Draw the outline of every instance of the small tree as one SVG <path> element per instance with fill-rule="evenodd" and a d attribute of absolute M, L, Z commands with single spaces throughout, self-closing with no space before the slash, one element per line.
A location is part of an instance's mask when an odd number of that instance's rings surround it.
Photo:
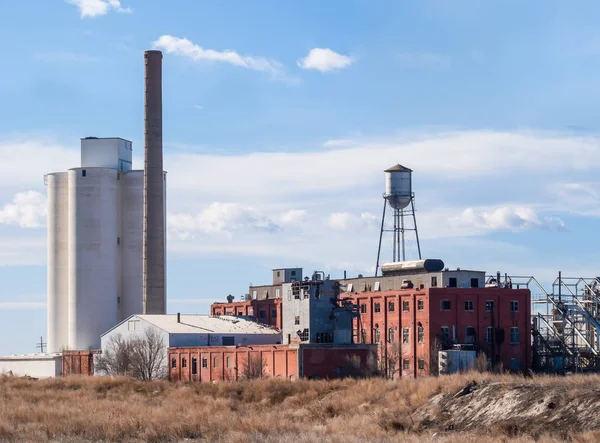
<path fill-rule="evenodd" d="M 439 352 L 443 349 L 442 342 L 438 336 L 436 336 L 431 340 L 430 353 L 430 372 L 429 370 L 430 375 L 439 375 Z"/>
<path fill-rule="evenodd" d="M 164 342 L 160 334 L 154 329 L 148 328 L 142 337 L 136 337 L 131 339 L 131 365 L 133 377 L 144 381 L 149 381 L 157 379 L 164 379 L 167 375 L 165 365 L 166 356 Z"/>
<path fill-rule="evenodd" d="M 253 379 L 262 378 L 266 376 L 265 363 L 261 353 L 257 354 L 259 355 L 248 354 L 248 358 L 243 366 L 242 371 L 242 377 L 246 379 Z"/>
<path fill-rule="evenodd" d="M 380 373 L 386 378 L 391 379 L 395 379 L 400 373 L 401 347 L 400 343 L 389 343 L 387 344 L 382 342 L 379 353 L 380 359 L 379 368 L 380 366 Z"/>
<path fill-rule="evenodd" d="M 101 355 L 98 356 L 95 362 L 95 367 L 99 372 L 109 376 L 126 376 L 130 375 L 132 367 L 131 354 L 131 345 L 130 340 L 125 340 L 120 334 L 114 335 L 116 336 L 111 337 Z"/>
<path fill-rule="evenodd" d="M 102 353 L 96 360 L 95 365 L 99 372 L 111 376 L 127 376 L 145 381 L 166 378 L 167 374 L 165 365 L 166 357 L 164 342 L 158 331 L 149 328 L 140 336 L 125 339 L 120 335 L 115 335 L 110 339 Z"/>

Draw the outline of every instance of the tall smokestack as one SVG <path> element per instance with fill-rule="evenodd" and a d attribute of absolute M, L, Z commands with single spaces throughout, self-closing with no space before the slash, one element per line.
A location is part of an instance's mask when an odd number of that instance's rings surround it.
<path fill-rule="evenodd" d="M 143 256 L 143 314 L 166 314 L 165 273 L 165 249 L 164 186 L 162 140 L 162 52 L 154 50 L 149 50 L 144 53 L 145 65 L 145 102 L 144 113 L 145 117 L 144 136 L 145 141 L 144 154 L 144 183 Z"/>

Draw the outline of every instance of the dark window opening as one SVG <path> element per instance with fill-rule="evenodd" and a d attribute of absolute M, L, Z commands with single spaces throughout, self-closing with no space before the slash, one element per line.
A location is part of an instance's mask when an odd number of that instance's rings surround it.
<path fill-rule="evenodd" d="M 449 327 L 445 326 L 444 326 L 442 327 L 441 328 L 441 340 L 442 344 L 447 344 L 449 340 L 450 336 Z"/>
<path fill-rule="evenodd" d="M 493 300 L 489 300 L 487 301 L 486 302 L 486 311 L 490 312 L 494 310 L 494 302 Z"/>
<path fill-rule="evenodd" d="M 425 368 L 425 360 L 423 359 L 419 359 L 418 362 L 418 369 L 420 370 L 424 370 Z"/>
<path fill-rule="evenodd" d="M 389 328 L 388 333 L 388 342 L 391 344 L 395 343 L 394 342 L 394 330 L 393 328 Z"/>
<path fill-rule="evenodd" d="M 84 170 L 82 170 L 82 177 L 86 177 L 87 172 L 84 168 Z"/>
<path fill-rule="evenodd" d="M 184 357 L 182 360 L 181 366 L 182 368 L 186 368 L 187 366 L 187 361 Z"/>
<path fill-rule="evenodd" d="M 437 276 L 432 276 L 431 279 L 431 287 L 437 287 Z"/>
<path fill-rule="evenodd" d="M 277 310 L 278 309 L 274 308 L 272 310 L 272 318 L 275 319 L 277 318 Z"/>
<path fill-rule="evenodd" d="M 309 335 L 309 330 L 310 329 L 306 328 L 301 332 L 299 334 L 300 340 L 303 341 L 308 341 L 310 336 Z"/>
<path fill-rule="evenodd" d="M 300 323 L 300 318 L 299 316 L 295 316 L 295 325 L 299 325 Z"/>
<path fill-rule="evenodd" d="M 233 336 L 223 336 L 222 339 L 222 345 L 225 346 L 231 346 L 235 345 L 235 340 Z"/>
<path fill-rule="evenodd" d="M 197 360 L 196 358 L 192 358 L 192 366 L 191 370 L 192 374 L 193 375 L 197 374 Z"/>
<path fill-rule="evenodd" d="M 316 342 L 319 343 L 333 343 L 333 333 L 329 332 L 324 332 L 326 333 L 317 333 L 316 336 Z"/>
<path fill-rule="evenodd" d="M 479 282 L 478 278 L 471 278 L 471 288 L 478 288 L 479 286 Z"/>
<path fill-rule="evenodd" d="M 422 300 L 418 300 L 418 309 L 419 311 L 423 311 L 424 309 L 424 301 Z"/>
<path fill-rule="evenodd" d="M 443 311 L 447 311 L 451 310 L 451 304 L 450 300 L 442 300 L 440 304 L 442 312 Z"/>
<path fill-rule="evenodd" d="M 403 362 L 403 369 L 404 371 L 408 371 L 410 368 L 410 360 L 408 359 L 404 359 Z"/>
<path fill-rule="evenodd" d="M 207 358 L 202 358 L 202 368 L 207 368 Z"/>
<path fill-rule="evenodd" d="M 409 344 L 410 338 L 410 329 L 408 328 L 404 328 L 403 331 L 403 344 Z"/>
<path fill-rule="evenodd" d="M 466 329 L 465 338 L 465 342 L 469 344 L 474 344 L 475 342 L 475 338 L 476 332 L 474 327 L 467 327 Z"/>
<path fill-rule="evenodd" d="M 366 304 L 361 304 L 360 307 L 360 312 L 363 314 L 367 312 L 367 309 Z"/>
<path fill-rule="evenodd" d="M 394 307 L 394 302 L 392 301 L 391 300 L 388 304 L 388 311 L 390 312 L 394 312 L 395 306 Z"/>
<path fill-rule="evenodd" d="M 375 313 L 379 313 L 380 311 L 380 303 L 375 303 L 374 306 L 374 311 Z"/>
<path fill-rule="evenodd" d="M 511 301 L 510 304 L 510 308 L 511 312 L 518 312 L 519 310 L 519 302 L 517 301 Z"/>
<path fill-rule="evenodd" d="M 174 357 L 171 361 L 171 366 L 172 368 L 176 368 L 177 366 L 177 361 Z"/>
<path fill-rule="evenodd" d="M 409 312 L 410 308 L 410 304 L 409 301 L 403 301 L 403 312 Z"/>
<path fill-rule="evenodd" d="M 473 311 L 474 309 L 474 305 L 472 300 L 466 300 L 465 303 L 465 311 Z"/>
<path fill-rule="evenodd" d="M 454 288 L 458 287 L 457 286 L 457 278 L 453 277 L 449 278 L 449 287 Z"/>

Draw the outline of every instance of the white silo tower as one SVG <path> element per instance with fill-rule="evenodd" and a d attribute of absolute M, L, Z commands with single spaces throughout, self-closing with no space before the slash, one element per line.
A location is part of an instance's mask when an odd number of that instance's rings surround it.
<path fill-rule="evenodd" d="M 421 254 L 416 219 L 414 203 L 414 194 L 412 191 L 412 170 L 404 166 L 398 164 L 385 170 L 386 182 L 385 180 L 386 189 L 383 195 L 384 199 L 384 203 L 380 235 L 377 258 L 375 275 L 377 275 L 380 263 L 382 241 L 384 232 L 393 232 L 392 257 L 393 262 L 402 261 L 406 261 L 406 231 L 413 231 L 415 234 L 418 259 L 421 260 Z M 386 208 L 389 204 L 393 211 L 393 228 L 386 228 L 385 224 Z"/>
<path fill-rule="evenodd" d="M 66 172 L 53 173 L 46 175 L 48 193 L 48 352 L 59 352 L 63 349 L 82 350 L 99 347 L 101 335 L 127 317 L 143 313 L 143 218 L 144 170 L 132 170 L 132 142 L 119 138 L 103 138 L 89 137 L 81 140 L 81 167 L 71 169 Z"/>

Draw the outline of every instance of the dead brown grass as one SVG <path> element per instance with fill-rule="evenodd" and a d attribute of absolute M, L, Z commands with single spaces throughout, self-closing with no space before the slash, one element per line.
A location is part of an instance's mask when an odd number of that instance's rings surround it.
<path fill-rule="evenodd" d="M 542 377 L 526 378 L 473 373 L 426 379 L 394 381 L 379 379 L 324 381 L 290 381 L 271 379 L 263 379 L 232 383 L 202 384 L 171 384 L 167 382 L 136 382 L 125 379 L 91 378 L 73 378 L 33 381 L 9 377 L 0 377 L 0 441 L 55 441 L 66 442 L 109 441 L 153 442 L 189 440 L 223 442 L 339 442 L 348 443 L 368 441 L 393 442 L 530 442 L 557 442 L 565 440 L 565 434 L 556 433 L 549 424 L 548 432 L 532 436 L 514 420 L 504 418 L 491 427 L 462 431 L 442 429 L 445 412 L 431 405 L 430 399 L 438 394 L 453 395 L 471 380 L 502 383 L 502 388 L 507 390 L 516 385 L 560 389 L 560 395 L 574 398 L 596 386 L 600 388 L 600 376 L 578 376 L 566 378 Z M 600 429 L 580 427 L 568 437 L 574 442 L 586 443 L 600 440 Z M 427 419 L 418 411 L 427 407 Z"/>

